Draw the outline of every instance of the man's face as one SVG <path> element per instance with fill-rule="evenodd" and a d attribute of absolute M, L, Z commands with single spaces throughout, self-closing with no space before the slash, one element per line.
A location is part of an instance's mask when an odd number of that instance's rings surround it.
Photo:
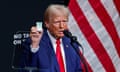
<path fill-rule="evenodd" d="M 60 38 L 64 36 L 64 35 L 63 31 L 67 29 L 67 25 L 68 19 L 67 17 L 61 14 L 61 15 L 52 16 L 46 24 L 47 29 L 49 30 L 52 35 L 56 38 Z"/>
<path fill-rule="evenodd" d="M 39 42 L 42 36 L 43 31 L 42 33 L 42 31 L 38 31 L 37 27 L 33 26 L 32 25 L 30 33 L 30 37 L 33 43 L 34 41 L 34 43 L 36 42 L 40 43 Z"/>

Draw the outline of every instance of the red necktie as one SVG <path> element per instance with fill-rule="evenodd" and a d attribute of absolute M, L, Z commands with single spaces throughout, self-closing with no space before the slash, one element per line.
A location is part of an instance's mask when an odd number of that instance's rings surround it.
<path fill-rule="evenodd" d="M 63 60 L 60 47 L 60 42 L 59 38 L 56 42 L 57 46 L 56 47 L 56 53 L 58 64 L 59 64 L 60 72 L 65 72 Z"/>

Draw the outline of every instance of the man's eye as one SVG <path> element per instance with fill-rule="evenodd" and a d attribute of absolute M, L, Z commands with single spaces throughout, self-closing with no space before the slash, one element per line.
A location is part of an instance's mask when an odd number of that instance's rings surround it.
<path fill-rule="evenodd" d="M 42 33 L 39 31 L 37 32 L 30 32 L 31 34 L 35 34 L 40 33 L 38 34 Z"/>
<path fill-rule="evenodd" d="M 69 21 L 65 20 L 62 20 L 64 21 L 54 21 L 55 24 L 63 23 L 67 23 Z"/>
<path fill-rule="evenodd" d="M 60 23 L 60 21 L 56 21 L 53 23 Z"/>
<path fill-rule="evenodd" d="M 36 32 L 29 32 L 32 34 L 36 34 Z"/>
<path fill-rule="evenodd" d="M 64 20 L 60 21 L 62 22 L 68 22 L 68 20 L 66 19 Z"/>

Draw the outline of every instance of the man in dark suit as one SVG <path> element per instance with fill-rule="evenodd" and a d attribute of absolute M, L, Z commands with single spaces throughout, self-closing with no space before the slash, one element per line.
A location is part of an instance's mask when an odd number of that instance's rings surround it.
<path fill-rule="evenodd" d="M 82 72 L 80 60 L 80 58 L 76 52 L 75 51 L 72 45 L 70 44 L 71 40 L 67 37 L 64 35 L 63 31 L 68 29 L 67 25 L 68 21 L 69 11 L 66 6 L 60 5 L 54 4 L 56 5 L 51 5 L 46 9 L 44 17 L 44 21 L 46 29 L 39 31 L 36 26 L 31 27 L 30 36 L 31 37 L 24 42 L 26 43 L 23 43 L 23 47 L 24 49 L 21 63 L 21 67 L 25 67 L 24 68 L 28 67 L 32 68 L 36 68 L 40 71 L 37 72 Z M 79 46 L 75 45 L 76 48 Z M 26 72 L 28 71 L 24 71 L 22 72 Z M 57 45 L 56 43 L 57 40 Z"/>

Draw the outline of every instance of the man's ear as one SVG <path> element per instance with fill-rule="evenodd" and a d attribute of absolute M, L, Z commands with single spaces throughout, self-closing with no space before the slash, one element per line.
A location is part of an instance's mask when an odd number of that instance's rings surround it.
<path fill-rule="evenodd" d="M 48 28 L 49 28 L 49 25 L 47 21 L 45 21 L 45 27 Z"/>

